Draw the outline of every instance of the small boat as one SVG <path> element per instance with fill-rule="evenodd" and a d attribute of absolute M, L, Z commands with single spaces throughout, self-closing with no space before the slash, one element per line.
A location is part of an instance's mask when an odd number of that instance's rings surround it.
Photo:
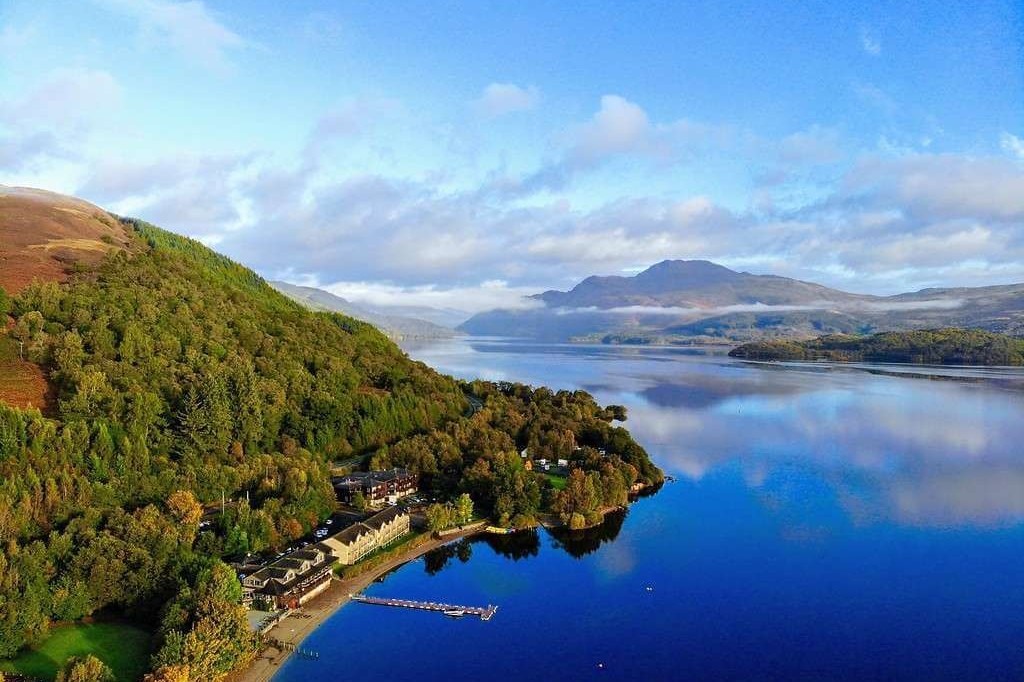
<path fill-rule="evenodd" d="M 443 611 L 443 614 L 446 616 L 456 618 L 460 618 L 465 615 L 465 611 L 461 609 L 452 609 Z"/>

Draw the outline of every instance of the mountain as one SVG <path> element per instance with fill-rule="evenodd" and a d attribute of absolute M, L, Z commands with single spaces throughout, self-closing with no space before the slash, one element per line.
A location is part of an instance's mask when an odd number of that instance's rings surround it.
<path fill-rule="evenodd" d="M 343 298 L 317 288 L 296 285 L 274 280 L 270 285 L 287 296 L 314 310 L 338 312 L 375 326 L 393 339 L 441 339 L 454 337 L 457 333 L 454 329 L 442 326 L 426 320 L 398 314 L 389 314 L 353 303 Z"/>
<path fill-rule="evenodd" d="M 587 277 L 569 291 L 548 291 L 530 298 L 535 305 L 523 310 L 498 310 L 477 314 L 458 328 L 471 334 L 522 337 L 551 341 L 600 341 L 608 343 L 663 343 L 732 342 L 771 338 L 807 338 L 827 333 L 859 333 L 954 326 L 977 327 L 1008 334 L 1024 335 L 1024 284 L 971 288 L 929 289 L 886 297 L 851 293 L 796 279 L 740 272 L 706 261 L 665 260 L 634 276 Z"/>
<path fill-rule="evenodd" d="M 53 624 L 79 622 L 99 614 L 112 622 L 128 621 L 152 635 L 152 665 L 160 668 L 157 679 L 216 682 L 256 657 L 260 643 L 248 626 L 237 570 L 224 563 L 234 557 L 271 557 L 311 534 L 337 507 L 329 472 L 336 459 L 357 460 L 377 468 L 406 467 L 418 476 L 422 490 L 446 503 L 467 492 L 477 513 L 500 525 L 532 526 L 539 515 L 557 515 L 576 526 L 599 522 L 602 505 L 625 505 L 631 484 L 656 485 L 663 475 L 618 421 L 625 417 L 621 408 L 599 406 L 587 392 L 553 391 L 507 382 L 460 382 L 411 359 L 373 326 L 337 313 L 312 311 L 276 291 L 254 272 L 198 243 L 136 219 L 119 218 L 83 201 L 37 191 L 4 189 L 0 197 L 0 242 L 5 260 L 0 276 L 0 362 L 32 367 L 53 397 L 46 412 L 5 399 L 13 374 L 0 369 L 0 661 L 44 640 Z M 573 458 L 573 483 L 558 491 L 547 476 L 529 471 L 516 453 L 528 446 L 536 458 Z"/>
<path fill-rule="evenodd" d="M 550 291 L 537 295 L 536 299 L 544 302 L 548 308 L 575 309 L 593 307 L 602 309 L 643 306 L 702 308 L 743 304 L 788 305 L 831 303 L 866 300 L 871 298 L 839 291 L 815 284 L 782 277 L 737 272 L 707 261 L 677 261 L 662 261 L 635 276 L 588 277 L 568 292 Z"/>

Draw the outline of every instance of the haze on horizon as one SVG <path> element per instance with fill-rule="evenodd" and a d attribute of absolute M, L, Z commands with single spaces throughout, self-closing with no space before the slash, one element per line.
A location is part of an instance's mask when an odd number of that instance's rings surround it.
<path fill-rule="evenodd" d="M 318 286 L 355 301 L 452 306 L 470 311 L 518 304 L 524 294 L 570 286 L 590 274 L 631 274 L 663 259 L 708 259 L 739 270 L 790 276 L 860 293 L 888 294 L 931 286 L 973 286 L 1024 281 L 1024 8 L 1014 1 L 853 8 L 832 3 L 735 3 L 726 11 L 710 3 L 374 3 L 98 0 L 76 3 L 2 0 L 0 9 L 0 184 L 33 186 L 68 193 L 202 240 L 271 278 Z"/>

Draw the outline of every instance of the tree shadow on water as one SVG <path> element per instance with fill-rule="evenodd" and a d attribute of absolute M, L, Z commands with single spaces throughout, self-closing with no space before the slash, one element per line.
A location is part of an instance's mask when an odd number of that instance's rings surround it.
<path fill-rule="evenodd" d="M 565 528 L 551 529 L 549 532 L 554 541 L 552 546 L 563 550 L 575 558 L 581 558 L 596 551 L 602 545 L 615 539 L 620 533 L 628 511 L 623 509 L 610 512 L 605 517 L 603 522 L 593 527 L 581 530 L 569 530 Z"/>

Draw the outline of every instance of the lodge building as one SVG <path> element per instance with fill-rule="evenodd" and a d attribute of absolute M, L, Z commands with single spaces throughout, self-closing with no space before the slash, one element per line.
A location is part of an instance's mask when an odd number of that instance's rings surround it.
<path fill-rule="evenodd" d="M 351 505 L 357 493 L 362 493 L 365 500 L 371 507 L 397 503 L 399 499 L 416 492 L 418 480 L 416 475 L 403 468 L 394 468 L 389 470 L 365 472 L 353 472 L 335 480 L 334 487 L 340 501 Z"/>
<path fill-rule="evenodd" d="M 342 565 L 352 565 L 376 549 L 385 547 L 410 531 L 411 524 L 409 515 L 405 510 L 398 507 L 390 507 L 321 541 L 316 546 L 323 551 L 328 552 Z"/>
<path fill-rule="evenodd" d="M 297 608 L 323 591 L 330 585 L 334 564 L 352 565 L 377 549 L 385 547 L 410 531 L 411 523 L 409 513 L 400 507 L 390 507 L 362 521 L 352 525 L 316 543 L 277 559 L 242 579 L 244 603 L 249 604 L 256 600 L 268 601 L 274 608 Z"/>
<path fill-rule="evenodd" d="M 326 589 L 331 579 L 331 571 L 335 560 L 332 555 L 313 546 L 294 552 L 269 564 L 243 579 L 244 600 L 250 603 L 253 599 L 261 598 L 279 608 L 296 608 Z"/>

